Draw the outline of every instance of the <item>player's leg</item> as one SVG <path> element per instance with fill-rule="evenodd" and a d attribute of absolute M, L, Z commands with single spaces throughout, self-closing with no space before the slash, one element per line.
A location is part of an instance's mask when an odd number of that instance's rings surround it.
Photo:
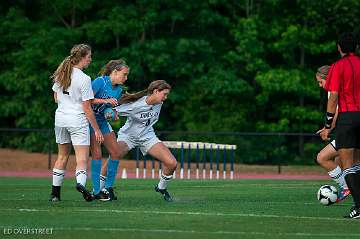
<path fill-rule="evenodd" d="M 354 218 L 360 218 L 360 171 L 357 170 L 357 166 L 354 163 L 356 156 L 357 150 L 354 148 L 360 148 L 360 112 L 347 112 L 343 113 L 339 113 L 337 122 L 336 141 L 339 154 L 339 158 L 343 166 L 345 177 L 346 182 L 351 193 L 354 201 L 355 206 L 351 208 L 350 213 L 345 217 Z"/>
<path fill-rule="evenodd" d="M 163 164 L 161 177 L 159 183 L 155 186 L 155 190 L 163 195 L 165 200 L 168 201 L 172 201 L 172 198 L 168 192 L 167 189 L 169 182 L 172 180 L 174 171 L 175 171 L 177 164 L 177 163 L 176 159 L 168 148 L 162 142 L 158 142 L 152 146 L 147 152 L 148 154 L 162 162 L 162 164 Z"/>
<path fill-rule="evenodd" d="M 70 153 L 71 149 L 71 144 L 58 144 L 58 155 L 53 168 L 53 179 L 51 196 L 50 197 L 50 201 L 60 201 L 61 196 L 61 186 L 62 186 L 65 174 L 66 167 Z"/>
<path fill-rule="evenodd" d="M 348 217 L 355 218 L 360 218 L 360 190 L 359 185 L 360 187 L 360 179 L 359 174 L 353 167 L 353 163 L 354 149 L 350 148 L 339 149 L 339 156 L 341 161 L 344 166 L 344 170 L 345 176 L 346 181 L 353 198 L 355 204 L 353 208 L 351 209 L 350 216 Z"/>
<path fill-rule="evenodd" d="M 90 148 L 92 157 L 91 164 L 91 176 L 93 188 L 94 199 L 96 199 L 102 201 L 109 201 L 110 199 L 109 194 L 106 190 L 102 190 L 100 186 L 100 176 L 102 164 L 102 157 L 101 144 L 99 144 L 96 140 L 95 135 L 91 129 L 91 135 L 90 140 L 91 146 Z M 106 139 L 105 134 L 104 136 L 104 142 Z"/>
<path fill-rule="evenodd" d="M 102 163 L 100 178 L 100 190 L 101 190 L 105 189 L 105 185 L 107 177 L 106 178 L 107 171 L 108 159 L 104 159 L 103 158 Z"/>
<path fill-rule="evenodd" d="M 104 135 L 104 145 L 107 150 L 109 154 L 109 158 L 107 161 L 107 168 L 105 185 L 105 189 L 109 192 L 110 198 L 112 200 L 117 200 L 117 197 L 114 192 L 113 188 L 114 182 L 116 178 L 117 173 L 119 164 L 119 160 L 128 153 L 128 147 L 126 143 L 121 141 L 117 142 L 114 132 L 111 132 L 111 133 Z"/>
<path fill-rule="evenodd" d="M 81 194 L 82 192 L 83 198 L 87 201 L 93 201 L 93 195 L 86 189 L 87 173 L 87 165 L 89 160 L 90 142 L 90 130 L 88 126 L 85 127 L 71 127 L 70 130 L 71 139 L 74 148 L 76 160 L 76 182 L 77 180 L 76 188 Z"/>
<path fill-rule="evenodd" d="M 346 183 L 343 172 L 341 168 L 338 163 L 341 161 L 339 160 L 338 159 L 338 153 L 335 148 L 335 140 L 334 140 L 326 146 L 319 152 L 317 156 L 317 160 L 318 164 L 326 170 L 331 178 L 339 185 L 338 195 L 338 199 L 337 202 L 340 202 L 346 198 L 350 193 L 350 192 L 346 184 Z"/>
<path fill-rule="evenodd" d="M 53 168 L 53 176 L 52 191 L 50 197 L 50 201 L 59 201 L 60 197 L 61 187 L 64 179 L 66 167 L 71 149 L 71 139 L 70 134 L 67 129 L 68 128 L 55 126 L 54 131 L 55 129 L 55 134 L 56 142 L 58 145 L 58 155 Z"/>
<path fill-rule="evenodd" d="M 338 166 L 335 161 L 334 159 L 338 156 L 338 154 L 337 152 L 332 145 L 333 144 L 327 144 L 318 154 L 316 160 L 318 164 L 328 172 L 332 171 L 333 170 Z"/>

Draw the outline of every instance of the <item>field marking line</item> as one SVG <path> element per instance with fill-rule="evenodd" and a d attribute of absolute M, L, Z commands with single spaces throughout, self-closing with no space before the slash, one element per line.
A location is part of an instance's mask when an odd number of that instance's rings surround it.
<path fill-rule="evenodd" d="M 231 213 L 219 213 L 197 212 L 187 212 L 165 211 L 146 211 L 148 210 L 143 211 L 127 210 L 105 209 L 75 209 L 70 212 L 90 212 L 113 213 L 117 213 L 122 214 L 120 213 L 144 214 L 179 215 L 183 215 L 206 216 L 217 216 L 224 217 L 228 216 L 237 217 L 251 217 L 274 218 L 280 218 L 297 219 L 318 220 L 341 221 L 349 221 L 349 219 L 341 218 L 319 217 L 297 216 L 282 215 L 264 214 L 253 214 Z M 2 211 L 9 211 L 30 212 L 49 212 L 54 210 L 44 209 L 34 209 L 24 208 L 22 209 L 2 209 Z M 62 211 L 67 213 L 70 211 Z"/>
<path fill-rule="evenodd" d="M 359 234 L 345 233 L 338 233 L 340 234 L 332 233 L 313 233 L 291 232 L 288 233 L 284 232 L 269 232 L 271 233 L 265 232 L 243 231 L 204 231 L 186 230 L 164 229 L 152 229 L 130 228 L 104 228 L 82 227 L 52 227 L 53 231 L 59 230 L 60 231 L 94 231 L 117 232 L 135 232 L 158 233 L 177 233 L 200 234 L 215 234 L 219 235 L 223 234 L 230 235 L 252 235 L 285 236 L 292 236 L 303 237 L 303 236 L 307 237 L 311 236 L 322 237 L 328 237 L 339 236 L 348 238 L 351 237 L 357 237 L 358 239 Z M 0 225 L 0 228 L 13 228 L 8 226 Z M 25 225 L 21 227 L 26 227 Z"/>

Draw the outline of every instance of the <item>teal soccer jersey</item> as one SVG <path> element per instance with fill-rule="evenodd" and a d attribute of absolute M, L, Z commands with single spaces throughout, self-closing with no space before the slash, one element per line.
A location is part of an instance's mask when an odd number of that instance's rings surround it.
<path fill-rule="evenodd" d="M 92 83 L 92 87 L 94 94 L 94 98 L 106 99 L 113 98 L 120 99 L 120 98 L 122 94 L 122 89 L 121 85 L 117 85 L 113 87 L 109 76 L 103 76 L 96 78 Z M 94 112 L 97 118 L 105 119 L 103 115 L 103 111 L 107 108 L 112 106 L 109 104 L 94 104 L 93 107 Z"/>

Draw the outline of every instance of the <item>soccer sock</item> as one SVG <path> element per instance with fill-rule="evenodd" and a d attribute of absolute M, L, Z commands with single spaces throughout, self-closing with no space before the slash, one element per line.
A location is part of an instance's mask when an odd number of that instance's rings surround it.
<path fill-rule="evenodd" d="M 360 170 L 360 164 L 356 165 L 355 165 L 351 168 L 353 168 L 355 172 L 359 172 Z"/>
<path fill-rule="evenodd" d="M 91 162 L 91 175 L 93 187 L 94 194 L 98 194 L 100 191 L 100 176 L 101 170 L 102 160 L 93 159 Z"/>
<path fill-rule="evenodd" d="M 171 180 L 173 177 L 173 175 L 164 175 L 162 172 L 160 180 L 158 184 L 158 188 L 161 189 L 166 189 L 168 185 L 168 184 Z"/>
<path fill-rule="evenodd" d="M 105 182 L 105 188 L 113 187 L 114 182 L 116 177 L 119 163 L 119 160 L 113 160 L 110 158 L 109 157 L 108 163 L 107 174 L 107 178 Z"/>
<path fill-rule="evenodd" d="M 79 183 L 85 187 L 86 184 L 87 174 L 86 170 L 76 170 L 76 175 L 75 173 L 76 177 L 77 183 Z"/>
<path fill-rule="evenodd" d="M 60 192 L 61 188 L 64 178 L 65 174 L 65 170 L 59 169 L 54 168 L 53 171 L 53 176 L 52 191 L 52 195 L 56 196 L 60 198 Z"/>
<path fill-rule="evenodd" d="M 64 178 L 65 174 L 65 170 L 59 169 L 54 168 L 53 171 L 53 184 L 51 185 L 56 186 L 62 186 L 62 185 Z"/>
<path fill-rule="evenodd" d="M 360 208 L 360 187 L 359 189 L 360 183 L 360 174 L 353 171 L 352 172 L 353 168 L 349 168 L 349 169 L 344 170 L 345 175 L 345 179 L 347 183 L 349 189 L 353 198 L 355 205 L 358 208 Z"/>
<path fill-rule="evenodd" d="M 100 175 L 100 190 L 104 189 L 105 188 L 105 184 L 107 177 L 103 175 Z"/>
<path fill-rule="evenodd" d="M 348 188 L 345 180 L 344 175 L 340 167 L 338 165 L 336 168 L 331 171 L 328 172 L 329 176 L 341 187 L 344 188 Z"/>

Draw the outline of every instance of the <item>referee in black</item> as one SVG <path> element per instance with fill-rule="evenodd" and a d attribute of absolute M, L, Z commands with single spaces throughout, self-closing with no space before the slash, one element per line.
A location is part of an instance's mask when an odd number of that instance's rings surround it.
<path fill-rule="evenodd" d="M 336 123 L 336 142 L 339 154 L 339 158 L 343 166 L 346 182 L 349 188 L 355 203 L 348 214 L 344 217 L 353 219 L 360 218 L 360 165 L 355 164 L 356 155 L 359 155 L 360 149 L 360 58 L 355 53 L 358 43 L 354 34 L 348 32 L 341 35 L 336 46 L 342 58 L 332 64 L 326 81 L 325 88 L 330 94 L 327 105 L 327 109 L 325 126 L 321 132 L 320 135 L 323 140 L 329 140 L 328 136 L 331 130 L 331 126 L 337 106 L 338 108 L 338 117 Z"/>

